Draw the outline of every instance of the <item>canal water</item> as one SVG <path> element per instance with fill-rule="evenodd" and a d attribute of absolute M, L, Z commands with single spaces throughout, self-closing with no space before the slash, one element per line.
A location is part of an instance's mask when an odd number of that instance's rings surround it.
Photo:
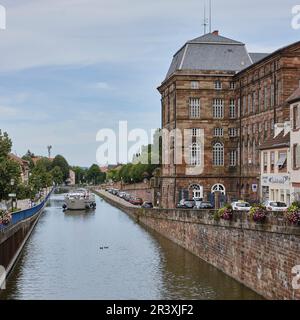
<path fill-rule="evenodd" d="M 139 225 L 120 210 L 110 205 L 97 196 L 97 210 L 89 212 L 63 212 L 61 208 L 64 195 L 54 194 L 45 210 L 25 247 L 17 264 L 7 282 L 6 289 L 0 293 L 0 299 L 260 299 L 260 296 L 172 242 L 152 231 Z"/>

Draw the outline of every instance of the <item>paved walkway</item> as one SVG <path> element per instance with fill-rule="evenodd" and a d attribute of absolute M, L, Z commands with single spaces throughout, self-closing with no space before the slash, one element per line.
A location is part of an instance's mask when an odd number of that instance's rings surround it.
<path fill-rule="evenodd" d="M 109 198 L 114 201 L 128 207 L 141 207 L 132 204 L 123 199 L 110 193 L 102 189 L 96 189 L 94 190 L 100 194 L 102 194 L 106 197 Z"/>

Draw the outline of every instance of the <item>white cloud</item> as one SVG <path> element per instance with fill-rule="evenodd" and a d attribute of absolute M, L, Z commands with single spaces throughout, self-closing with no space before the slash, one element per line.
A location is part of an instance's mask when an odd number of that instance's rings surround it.
<path fill-rule="evenodd" d="M 102 90 L 109 90 L 113 88 L 107 83 L 105 82 L 98 82 L 96 83 L 91 85 L 91 88 Z"/>

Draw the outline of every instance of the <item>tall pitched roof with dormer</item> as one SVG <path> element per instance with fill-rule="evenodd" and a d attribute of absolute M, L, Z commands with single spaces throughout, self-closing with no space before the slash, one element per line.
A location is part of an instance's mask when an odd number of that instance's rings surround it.
<path fill-rule="evenodd" d="M 168 72 L 166 78 L 168 78 L 175 72 L 180 70 L 227 71 L 239 72 L 253 63 L 252 59 L 247 51 L 244 43 L 221 36 L 215 30 L 215 32 L 207 34 L 189 41 L 175 54 Z M 256 54 L 256 59 L 262 58 Z"/>

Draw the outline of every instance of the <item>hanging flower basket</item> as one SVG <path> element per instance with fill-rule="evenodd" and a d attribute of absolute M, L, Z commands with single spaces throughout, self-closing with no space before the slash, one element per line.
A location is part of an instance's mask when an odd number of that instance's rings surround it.
<path fill-rule="evenodd" d="M 221 219 L 229 221 L 232 220 L 233 215 L 233 211 L 231 205 L 228 205 L 218 210 L 215 216 L 215 220 L 219 220 Z"/>
<path fill-rule="evenodd" d="M 286 220 L 290 223 L 296 225 L 300 225 L 300 207 L 295 204 L 293 204 L 293 205 L 289 207 L 287 211 L 286 211 L 284 215 L 285 215 Z"/>
<path fill-rule="evenodd" d="M 268 213 L 265 206 L 259 205 L 255 205 L 250 209 L 249 214 L 250 219 L 255 222 L 264 222 L 266 218 Z"/>

